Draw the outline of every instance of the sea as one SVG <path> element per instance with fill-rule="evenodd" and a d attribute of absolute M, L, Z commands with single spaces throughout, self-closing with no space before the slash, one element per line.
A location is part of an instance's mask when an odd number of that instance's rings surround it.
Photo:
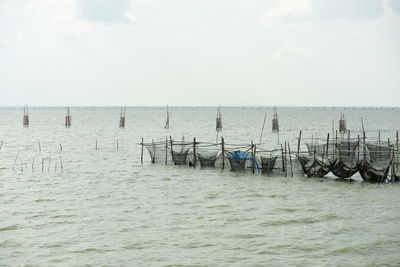
<path fill-rule="evenodd" d="M 216 137 L 215 122 L 218 107 L 170 107 L 170 128 L 165 130 L 167 107 L 126 107 L 126 128 L 119 128 L 120 107 L 71 107 L 72 127 L 64 128 L 66 107 L 29 107 L 30 127 L 23 128 L 23 107 L 1 107 L 0 113 L 0 266 L 400 266 L 400 183 L 371 184 L 363 181 L 358 174 L 349 180 L 339 179 L 330 174 L 323 178 L 308 178 L 301 175 L 271 176 L 246 171 L 238 173 L 220 169 L 204 169 L 160 163 L 152 164 L 146 148 L 141 162 L 141 142 L 163 141 L 167 139 L 203 142 L 215 142 L 221 137 L 229 144 L 249 144 L 253 142 L 266 149 L 276 149 L 286 141 L 296 151 L 300 129 L 302 131 L 301 150 L 306 151 L 305 143 L 332 135 L 337 129 L 340 115 L 344 114 L 352 139 L 361 136 L 364 128 L 368 140 L 396 140 L 396 130 L 400 130 L 400 108 L 392 107 L 277 107 L 280 130 L 278 134 L 271 130 L 273 107 L 221 107 L 223 130 Z M 266 120 L 262 136 L 264 116 Z"/>

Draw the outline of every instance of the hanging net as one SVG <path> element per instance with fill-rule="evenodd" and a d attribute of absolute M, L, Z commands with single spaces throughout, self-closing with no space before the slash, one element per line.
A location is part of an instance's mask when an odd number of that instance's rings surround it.
<path fill-rule="evenodd" d="M 170 159 L 170 151 L 166 142 L 153 142 L 151 143 L 143 144 L 149 152 L 151 158 L 151 162 L 154 163 L 164 163 L 169 161 Z"/>
<path fill-rule="evenodd" d="M 359 156 L 357 152 L 359 152 L 358 148 L 359 146 L 359 142 L 350 140 L 342 140 L 336 144 L 337 157 L 330 167 L 331 170 L 334 175 L 340 178 L 349 178 L 353 176 L 359 169 Z"/>
<path fill-rule="evenodd" d="M 178 142 L 170 141 L 171 147 L 172 147 L 171 151 L 172 157 L 172 161 L 173 161 L 175 165 L 186 165 L 187 163 L 188 155 L 193 143 L 185 143 L 183 139 L 182 141 Z"/>
<path fill-rule="evenodd" d="M 240 151 L 240 150 L 229 152 L 231 151 L 227 151 L 227 157 L 229 161 L 230 165 L 230 170 L 233 171 L 243 171 L 245 168 L 247 160 L 251 159 L 251 155 L 249 153 Z"/>
<path fill-rule="evenodd" d="M 324 161 L 321 159 L 314 156 L 304 156 L 300 155 L 299 154 L 298 159 L 305 174 L 309 177 L 323 177 L 330 172 L 330 169 L 328 165 L 330 164 L 329 161 Z"/>
<path fill-rule="evenodd" d="M 261 162 L 261 170 L 263 174 L 269 174 L 273 171 L 276 161 L 278 157 L 279 156 L 269 156 L 271 157 L 260 156 Z"/>
<path fill-rule="evenodd" d="M 366 147 L 368 148 L 368 152 L 369 158 L 365 158 L 361 163 L 360 170 L 359 169 L 360 174 L 365 181 L 372 182 L 382 182 L 386 181 L 391 165 L 390 165 L 392 157 L 392 148 L 387 145 L 370 143 L 366 143 Z"/>
<path fill-rule="evenodd" d="M 209 152 L 203 151 L 200 153 L 199 151 L 197 154 L 198 158 L 200 162 L 201 168 L 214 168 L 215 166 L 216 161 L 218 157 L 218 152 Z"/>

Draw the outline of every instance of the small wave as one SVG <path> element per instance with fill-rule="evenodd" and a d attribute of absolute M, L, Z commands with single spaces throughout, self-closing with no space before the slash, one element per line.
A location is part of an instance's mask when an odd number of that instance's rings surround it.
<path fill-rule="evenodd" d="M 0 231 L 2 231 L 15 230 L 19 228 L 20 227 L 16 224 L 7 226 L 3 227 L 0 227 Z"/>
<path fill-rule="evenodd" d="M 244 239 L 251 239 L 265 237 L 265 235 L 257 234 L 252 234 L 248 233 L 250 234 L 239 234 L 234 236 L 235 238 Z"/>
<path fill-rule="evenodd" d="M 43 202 L 54 201 L 54 199 L 47 199 L 43 198 L 45 199 L 36 199 L 35 202 Z"/>
<path fill-rule="evenodd" d="M 77 250 L 72 251 L 72 253 L 79 253 L 77 254 L 85 253 L 96 252 L 100 253 L 112 251 L 113 250 L 108 250 L 93 248 L 85 248 L 87 249 Z"/>

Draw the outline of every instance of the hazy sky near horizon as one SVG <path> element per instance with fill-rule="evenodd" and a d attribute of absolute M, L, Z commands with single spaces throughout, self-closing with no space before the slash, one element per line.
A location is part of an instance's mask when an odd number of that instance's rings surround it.
<path fill-rule="evenodd" d="M 279 105 L 400 106 L 400 0 L 152 0 L 0 0 L 0 106 L 32 105 L 175 105 Z"/>

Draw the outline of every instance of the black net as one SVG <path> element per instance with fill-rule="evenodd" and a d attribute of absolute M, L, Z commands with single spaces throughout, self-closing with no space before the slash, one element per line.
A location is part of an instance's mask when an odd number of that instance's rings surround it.
<path fill-rule="evenodd" d="M 380 163 L 389 162 L 392 156 L 392 149 L 391 147 L 378 144 L 374 144 L 368 143 L 366 145 L 368 149 L 370 160 L 371 163 Z"/>
<path fill-rule="evenodd" d="M 316 157 L 310 156 L 301 156 L 301 155 L 297 157 L 299 161 L 305 174 L 309 177 L 323 177 L 330 172 L 329 163 L 329 161 L 324 161 Z"/>
<path fill-rule="evenodd" d="M 144 144 L 144 145 L 149 152 L 151 159 L 152 163 L 164 163 L 169 160 L 170 156 L 169 155 L 169 149 L 166 145 L 165 143 L 150 143 L 148 144 Z"/>
<path fill-rule="evenodd" d="M 173 150 L 172 151 L 172 159 L 175 165 L 186 165 L 188 153 L 190 151 L 188 150 L 177 152 Z"/>
<path fill-rule="evenodd" d="M 357 155 L 356 154 L 359 143 L 358 141 L 346 140 L 342 140 L 336 144 L 337 154 L 338 152 L 338 157 L 344 159 L 349 159 L 356 158 Z"/>
<path fill-rule="evenodd" d="M 233 171 L 242 171 L 245 169 L 246 163 L 248 159 L 249 154 L 247 153 L 241 152 L 241 157 L 238 157 L 235 151 L 233 152 L 227 152 L 227 156 L 230 166 L 230 170 Z"/>
<path fill-rule="evenodd" d="M 261 161 L 261 170 L 263 174 L 270 174 L 273 170 L 278 156 L 276 156 L 266 157 L 262 156 L 260 157 Z"/>
<path fill-rule="evenodd" d="M 216 159 L 217 161 L 218 152 L 208 152 L 202 151 L 201 153 L 199 152 L 197 153 L 199 161 L 200 161 L 201 168 L 213 168 L 215 167 Z"/>

